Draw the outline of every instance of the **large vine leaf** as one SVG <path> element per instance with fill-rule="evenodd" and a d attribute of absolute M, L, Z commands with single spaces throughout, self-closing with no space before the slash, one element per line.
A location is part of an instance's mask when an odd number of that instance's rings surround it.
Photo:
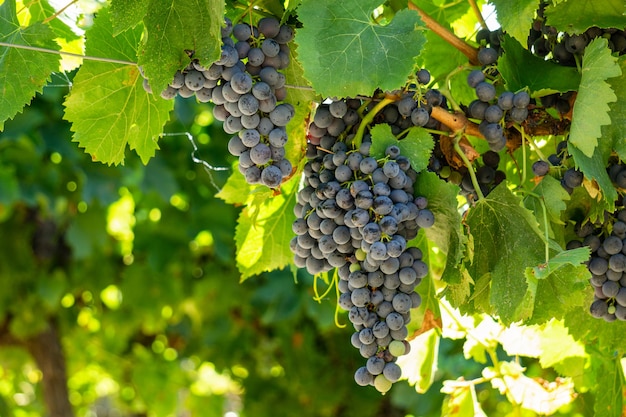
<path fill-rule="evenodd" d="M 622 123 L 626 118 L 626 78 L 622 77 L 616 77 L 609 80 L 610 85 L 617 97 L 617 101 L 610 104 L 610 111 L 611 123 L 602 127 L 602 133 L 603 140 L 611 141 L 615 150 L 622 161 L 626 161 L 626 135 L 626 123 Z M 622 74 L 626 74 L 626 56 L 622 56 L 618 61 Z"/>
<path fill-rule="evenodd" d="M 575 68 L 565 67 L 542 59 L 534 55 L 524 48 L 517 40 L 505 35 L 502 44 L 505 53 L 498 59 L 498 68 L 509 90 L 516 91 L 528 87 L 532 96 L 541 96 L 556 92 L 564 92 L 576 90 L 580 83 L 580 75 Z"/>
<path fill-rule="evenodd" d="M 72 90 L 65 102 L 65 119 L 71 122 L 75 141 L 96 160 L 110 164 L 123 164 L 125 150 L 127 144 L 138 153 L 144 163 L 148 162 L 158 148 L 157 139 L 169 117 L 169 113 L 173 107 L 173 101 L 167 101 L 146 92 L 142 86 L 142 78 L 136 66 L 104 62 L 86 61 L 75 76 Z M 90 55 L 132 61 L 136 55 L 136 49 L 142 35 L 142 28 L 138 27 L 114 37 L 109 13 L 104 10 L 99 13 L 94 25 L 87 34 L 86 53 Z"/>
<path fill-rule="evenodd" d="M 415 195 L 426 197 L 428 201 L 428 207 L 433 213 L 435 217 L 435 223 L 432 227 L 425 229 L 425 234 L 434 245 L 446 255 L 446 264 L 441 279 L 450 284 L 459 284 L 462 280 L 460 267 L 464 248 L 464 238 L 461 228 L 461 218 L 457 209 L 457 201 L 458 187 L 442 180 L 434 173 L 424 171 L 419 174 L 414 185 Z"/>
<path fill-rule="evenodd" d="M 546 176 L 534 187 L 533 192 L 524 199 L 524 203 L 526 207 L 534 212 L 539 224 L 546 226 L 546 221 L 549 228 L 551 223 L 563 225 L 565 224 L 561 219 L 561 214 L 567 208 L 566 201 L 570 200 L 570 196 L 557 179 L 550 176 Z"/>
<path fill-rule="evenodd" d="M 499 23 L 506 32 L 521 43 L 526 43 L 528 36 L 529 29 L 532 25 L 532 22 L 539 5 L 539 0 L 519 0 L 515 1 L 505 0 L 490 0 L 496 8 Z"/>
<path fill-rule="evenodd" d="M 621 75 L 621 70 L 611 52 L 607 47 L 608 41 L 603 38 L 597 38 L 588 45 L 583 56 L 582 77 L 576 100 L 573 109 L 572 122 L 569 139 L 569 143 L 579 149 L 588 157 L 592 157 L 602 133 L 601 126 L 611 124 L 611 119 L 608 114 L 610 109 L 608 103 L 614 102 L 618 99 L 606 80 Z"/>
<path fill-rule="evenodd" d="M 545 13 L 547 19 L 546 23 L 557 28 L 558 30 L 573 33 L 581 33 L 590 27 L 595 26 L 606 28 L 622 28 L 626 26 L 626 17 L 624 14 L 624 4 L 623 0 L 569 0 L 562 1 L 547 7 Z"/>
<path fill-rule="evenodd" d="M 474 242 L 473 261 L 467 268 L 474 280 L 490 278 L 489 300 L 495 311 L 506 324 L 530 317 L 533 306 L 525 298 L 528 286 L 524 272 L 525 267 L 532 267 L 544 262 L 544 251 L 545 243 L 537 226 L 536 219 L 532 213 L 520 205 L 520 201 L 503 183 L 492 191 L 488 197 L 480 201 L 468 212 L 467 223 Z"/>
<path fill-rule="evenodd" d="M 335 96 L 342 97 L 371 94 L 375 89 L 392 90 L 402 87 L 413 68 L 415 58 L 420 52 L 425 41 L 423 33 L 418 29 L 421 22 L 416 11 L 406 10 L 399 11 L 388 25 L 380 26 L 372 21 L 371 16 L 374 9 L 380 5 L 379 0 L 306 0 L 298 7 L 299 17 L 303 25 L 296 35 L 296 41 L 305 76 L 311 83 L 316 92 L 327 97 Z"/>
<path fill-rule="evenodd" d="M 306 136 L 306 122 L 311 110 L 310 104 L 315 101 L 315 93 L 307 89 L 288 89 L 287 96 L 285 101 L 291 104 L 295 109 L 295 115 L 287 126 L 288 142 L 285 147 L 287 152 L 285 156 L 295 167 L 305 157 L 307 145 Z M 288 67 L 282 71 L 286 78 L 286 82 L 291 85 L 298 86 L 307 86 L 308 82 L 303 75 L 303 70 L 296 52 L 294 45 L 290 45 L 290 63 Z"/>
<path fill-rule="evenodd" d="M 4 130 L 4 123 L 7 119 L 11 119 L 29 103 L 36 93 L 42 91 L 52 72 L 59 68 L 59 55 L 49 54 L 10 47 L 0 47 L 0 130 Z M 20 26 L 16 13 L 16 5 L 14 1 L 6 1 L 0 7 L 0 41 L 9 44 L 20 46 L 28 46 L 44 48 L 51 50 L 59 50 L 58 45 L 54 42 L 55 34 L 49 27 L 41 23 L 35 23 L 25 28 Z"/>
<path fill-rule="evenodd" d="M 283 268 L 292 262 L 293 255 L 289 246 L 290 241 L 293 236 L 292 225 L 294 218 L 293 209 L 295 205 L 298 185 L 297 178 L 281 185 L 281 194 L 268 198 L 261 194 L 257 198 L 251 196 L 246 207 L 242 211 L 238 220 L 235 235 L 237 250 L 236 261 L 242 280 L 267 271 Z"/>
<path fill-rule="evenodd" d="M 582 255 L 568 260 L 564 266 L 559 267 L 560 257 L 567 257 L 567 251 L 559 254 L 550 260 L 547 266 L 527 268 L 526 273 L 529 286 L 532 290 L 533 312 L 529 323 L 544 323 L 553 318 L 560 319 L 569 311 L 575 308 L 580 308 L 584 303 L 590 287 L 588 283 L 589 273 L 585 265 L 579 264 L 588 259 L 589 253 L 587 248 L 580 248 Z M 550 264 L 556 264 L 556 268 L 553 267 L 552 272 L 546 272 Z"/>
<path fill-rule="evenodd" d="M 202 65 L 208 65 L 220 58 L 221 44 L 221 28 L 224 22 L 224 2 L 219 0 L 197 0 L 193 1 L 179 0 L 151 0 L 144 21 L 146 30 L 144 44 L 139 56 L 139 63 L 143 68 L 153 90 L 157 92 L 163 91 L 172 80 L 176 71 L 185 67 L 189 62 L 187 51 L 194 51 L 194 57 L 198 59 Z"/>
<path fill-rule="evenodd" d="M 623 415 L 623 404 L 624 398 L 623 394 L 624 384 L 624 372 L 619 356 L 616 357 L 593 355 L 592 358 L 591 370 L 586 372 L 592 372 L 594 377 L 594 385 L 591 387 L 595 394 L 594 409 L 594 416 L 601 417 L 618 417 Z"/>
<path fill-rule="evenodd" d="M 143 20 L 148 10 L 149 2 L 144 0 L 113 0 L 110 6 L 114 31 L 116 35 L 126 30 L 135 26 Z"/>
<path fill-rule="evenodd" d="M 571 310 L 565 315 L 564 322 L 570 333 L 575 338 L 582 341 L 588 345 L 595 345 L 606 352 L 617 351 L 625 352 L 626 348 L 624 341 L 624 335 L 626 331 L 626 322 L 619 321 L 609 322 L 592 317 L 589 311 L 590 306 L 593 301 L 592 290 L 587 290 L 583 308 L 576 308 Z"/>
<path fill-rule="evenodd" d="M 615 206 L 615 201 L 618 195 L 617 191 L 613 185 L 606 169 L 612 148 L 612 144 L 610 140 L 604 138 L 598 142 L 598 146 L 594 149 L 591 158 L 584 154 L 583 151 L 571 145 L 568 145 L 568 151 L 573 158 L 576 165 L 580 171 L 584 173 L 585 177 L 593 181 L 599 188 L 601 193 L 597 196 L 593 211 L 589 215 L 592 222 L 604 215 L 604 211 L 614 212 Z M 618 143 L 623 141 L 623 139 L 617 141 Z"/>

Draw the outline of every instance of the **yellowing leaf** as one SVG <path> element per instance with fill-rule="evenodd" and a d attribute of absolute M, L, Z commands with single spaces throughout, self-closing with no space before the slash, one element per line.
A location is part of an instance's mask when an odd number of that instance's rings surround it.
<path fill-rule="evenodd" d="M 85 61 L 75 77 L 72 90 L 66 101 L 65 119 L 72 123 L 73 139 L 97 160 L 109 164 L 123 164 L 127 144 L 138 153 L 144 163 L 148 162 L 158 147 L 157 140 L 169 118 L 169 113 L 173 107 L 173 101 L 166 101 L 145 91 L 142 86 L 143 80 L 136 66 L 94 61 Z M 87 34 L 86 54 L 133 62 L 142 33 L 141 28 L 129 30 L 113 38 L 111 23 L 107 12 L 103 11 L 98 14 L 94 25 Z"/>
<path fill-rule="evenodd" d="M 37 92 L 41 92 L 51 73 L 59 69 L 59 56 L 57 55 L 9 47 L 0 47 L 0 132 L 4 127 L 4 123 L 7 119 L 12 118 L 28 104 Z M 20 46 L 30 46 L 56 50 L 60 49 L 54 41 L 55 35 L 49 27 L 40 23 L 35 23 L 27 27 L 21 27 L 17 19 L 14 1 L 5 1 L 0 7 L 0 42 Z"/>

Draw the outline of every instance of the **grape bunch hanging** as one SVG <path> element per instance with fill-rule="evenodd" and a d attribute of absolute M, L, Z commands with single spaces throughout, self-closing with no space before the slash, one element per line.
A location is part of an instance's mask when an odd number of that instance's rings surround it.
<path fill-rule="evenodd" d="M 354 373 L 358 385 L 371 385 L 385 393 L 401 376 L 401 369 L 396 363 L 397 357 L 409 351 L 407 324 L 411 321 L 410 310 L 421 305 L 421 299 L 415 288 L 428 273 L 427 264 L 422 261 L 422 252 L 417 248 L 408 246 L 408 242 L 417 236 L 419 229 L 431 227 L 435 220 L 425 198 L 415 194 L 414 185 L 418 175 L 398 145 L 388 145 L 383 156 L 373 156 L 371 152 L 372 140 L 368 130 L 377 123 L 389 123 L 392 132 L 400 136 L 409 128 L 437 122 L 429 117 L 429 102 L 415 99 L 413 92 L 379 109 L 375 99 L 355 99 L 337 100 L 322 104 L 317 109 L 308 130 L 308 160 L 304 168 L 304 188 L 298 192 L 293 230 L 296 235 L 291 242 L 295 264 L 313 274 L 329 271 L 336 267 L 338 289 L 341 295 L 338 300 L 339 307 L 347 311 L 354 330 L 351 341 L 367 362 Z M 429 73 L 421 72 L 418 79 L 425 83 L 429 81 Z M 365 116 L 372 113 L 371 125 L 363 126 Z M 431 92 L 428 97 L 437 96 L 436 104 L 440 104 L 441 96 Z"/>
<path fill-rule="evenodd" d="M 183 70 L 176 73 L 172 82 L 160 95 L 166 99 L 174 99 L 177 95 L 186 98 L 194 96 L 200 102 L 212 102 L 215 106 L 212 111 L 216 119 L 222 121 L 224 131 L 232 136 L 228 144 L 229 153 L 239 158 L 238 168 L 249 184 L 262 184 L 276 189 L 285 178 L 291 175 L 293 167 L 290 161 L 285 158 L 285 148 L 288 138 L 286 126 L 295 114 L 294 106 L 286 102 L 285 74 L 279 72 L 290 65 L 290 50 L 288 44 L 294 37 L 294 31 L 289 25 L 281 25 L 277 18 L 267 17 L 260 20 L 257 26 L 241 23 L 234 25 L 227 17 L 221 34 L 223 43 L 219 60 L 207 67 L 202 66 L 192 55 L 192 62 Z M 144 87 L 151 92 L 148 80 L 144 80 Z"/>

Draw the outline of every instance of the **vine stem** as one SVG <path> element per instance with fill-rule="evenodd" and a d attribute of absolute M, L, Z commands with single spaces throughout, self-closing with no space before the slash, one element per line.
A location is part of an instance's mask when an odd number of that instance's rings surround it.
<path fill-rule="evenodd" d="M 376 115 L 386 106 L 391 103 L 396 101 L 396 97 L 386 97 L 378 103 L 376 105 L 373 109 L 364 116 L 360 124 L 354 137 L 353 142 L 356 148 L 360 147 L 365 130 L 373 120 Z"/>
<path fill-rule="evenodd" d="M 0 42 L 0 47 L 10 47 L 12 48 L 29 50 L 39 52 L 63 55 L 79 58 L 95 61 L 111 63 L 137 66 L 137 63 L 129 61 L 115 59 L 113 58 L 98 57 L 94 56 L 84 55 L 74 53 L 43 48 L 27 45 L 9 44 L 11 43 Z"/>
<path fill-rule="evenodd" d="M 516 124 L 514 126 L 517 131 L 522 135 L 522 138 L 526 138 L 526 140 L 531 148 L 533 148 L 533 151 L 538 155 L 541 160 L 547 161 L 546 157 L 545 157 L 541 151 L 530 137 L 526 137 L 525 136 L 525 130 Z"/>
<path fill-rule="evenodd" d="M 477 18 L 482 28 L 487 29 L 488 27 L 480 10 L 475 0 L 468 0 L 468 2 L 473 11 Z"/>
<path fill-rule="evenodd" d="M 450 129 L 454 134 L 465 133 L 475 137 L 484 138 L 484 136 L 480 132 L 477 125 L 466 118 L 461 112 L 451 113 L 440 107 L 436 106 L 432 108 L 431 117 L 442 123 Z"/>
<path fill-rule="evenodd" d="M 445 84 L 445 88 L 443 89 L 442 94 L 446 95 L 448 101 L 452 107 L 455 112 L 460 112 L 461 108 L 458 103 L 454 100 L 450 91 L 451 81 L 452 77 L 468 68 L 465 64 L 456 68 L 452 71 L 446 76 Z"/>
<path fill-rule="evenodd" d="M 549 252 L 549 234 L 548 223 L 547 210 L 545 202 L 546 201 L 542 198 L 539 199 L 542 208 L 544 219 L 544 230 L 546 242 L 545 245 L 545 259 L 546 265 L 549 265 L 549 261 L 550 257 Z"/>
<path fill-rule="evenodd" d="M 429 29 L 431 30 L 467 57 L 472 65 L 479 65 L 477 48 L 470 45 L 458 37 L 452 32 L 443 26 L 415 4 L 416 0 L 412 0 L 407 3 L 409 9 L 417 11 L 421 18 Z"/>
<path fill-rule="evenodd" d="M 474 171 L 473 167 L 471 163 L 459 145 L 459 142 L 462 136 L 461 134 L 457 134 L 454 139 L 454 148 L 457 153 L 464 163 L 468 169 L 469 174 L 473 185 L 476 192 L 479 200 L 483 200 L 485 198 L 481 190 Z"/>
<path fill-rule="evenodd" d="M 63 13 L 71 6 L 76 3 L 77 3 L 78 0 L 72 0 L 67 4 L 60 9 L 55 13 L 44 20 L 43 19 L 42 23 L 46 24 L 53 20 Z"/>

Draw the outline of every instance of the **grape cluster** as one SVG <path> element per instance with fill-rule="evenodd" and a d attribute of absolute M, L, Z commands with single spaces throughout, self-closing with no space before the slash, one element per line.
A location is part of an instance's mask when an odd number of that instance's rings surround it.
<path fill-rule="evenodd" d="M 612 52 L 621 55 L 626 54 L 626 33 L 623 29 L 613 28 L 604 29 L 595 26 L 588 28 L 585 32 L 578 34 L 559 33 L 555 27 L 547 25 L 544 13 L 547 2 L 541 2 L 540 7 L 537 12 L 537 16 L 529 33 L 527 43 L 528 49 L 538 56 L 543 57 L 550 57 L 562 65 L 569 66 L 576 66 L 576 60 L 581 58 L 587 45 L 594 39 L 598 37 L 605 37 L 608 41 L 608 45 Z"/>
<path fill-rule="evenodd" d="M 293 230 L 296 235 L 291 242 L 295 264 L 314 274 L 337 268 L 340 307 L 349 312 L 348 316 L 355 329 L 351 342 L 367 360 L 367 364 L 356 371 L 355 380 L 360 385 L 374 385 L 380 392 L 386 392 L 402 375 L 395 361 L 398 356 L 406 353 L 409 345 L 405 340 L 408 334 L 406 326 L 410 320 L 410 309 L 419 306 L 421 299 L 414 289 L 429 272 L 419 249 L 407 247 L 407 242 L 416 237 L 420 227 L 431 227 L 435 217 L 427 207 L 427 199 L 414 195 L 413 186 L 418 174 L 396 145 L 387 146 L 384 157 L 377 159 L 370 155 L 371 137 L 366 131 L 359 146 L 355 136 L 362 121 L 363 112 L 373 111 L 376 101 L 364 102 L 358 99 L 336 100 L 319 106 L 309 127 L 309 159 L 304 168 L 304 187 L 298 192 Z M 427 98 L 421 107 L 414 99 L 412 105 L 406 97 L 383 108 L 372 123 L 391 123 L 392 131 L 399 133 L 416 124 L 413 115 L 416 109 L 423 109 L 427 120 L 419 119 L 417 125 L 428 124 Z"/>
<path fill-rule="evenodd" d="M 592 254 L 587 266 L 592 275 L 590 279 L 590 283 L 594 289 L 594 300 L 590 307 L 590 312 L 593 317 L 611 321 L 619 320 L 626 321 L 626 208 L 622 208 L 607 216 L 605 225 L 611 225 L 610 233 L 603 227 L 595 227 L 589 223 L 577 228 L 577 234 L 584 241 L 574 240 L 569 242 L 566 248 L 571 249 L 587 245 L 591 250 Z"/>
<path fill-rule="evenodd" d="M 172 99 L 178 95 L 184 98 L 195 96 L 199 102 L 212 102 L 215 106 L 212 111 L 216 119 L 222 121 L 224 131 L 232 136 L 228 144 L 228 151 L 239 158 L 239 169 L 250 185 L 260 183 L 272 188 L 278 187 L 284 178 L 292 173 L 292 165 L 285 157 L 285 145 L 288 138 L 286 126 L 294 115 L 295 110 L 291 104 L 282 102 L 287 96 L 284 74 L 278 71 L 287 68 L 290 62 L 290 52 L 288 44 L 294 37 L 294 31 L 290 26 L 282 25 L 276 18 L 268 17 L 260 20 L 257 27 L 242 23 L 234 25 L 227 17 L 222 31 L 222 46 L 220 59 L 208 67 L 201 66 L 195 58 L 188 67 L 176 73 L 172 82 L 161 94 L 161 98 Z M 150 90 L 146 80 L 145 87 Z"/>
<path fill-rule="evenodd" d="M 574 167 L 570 166 L 573 162 L 567 150 L 567 141 L 565 140 L 557 144 L 556 152 L 548 156 L 547 161 L 541 160 L 534 162 L 532 166 L 532 170 L 535 176 L 539 177 L 543 177 L 549 174 L 551 170 L 557 174 L 559 174 L 564 170 L 560 181 L 563 188 L 570 194 L 572 194 L 575 188 L 582 185 L 584 178 L 583 173 Z"/>
<path fill-rule="evenodd" d="M 476 41 L 479 45 L 479 49 L 477 57 L 479 62 L 484 66 L 495 64 L 499 56 L 502 52 L 501 44 L 501 40 L 503 33 L 502 29 L 498 29 L 494 31 L 490 31 L 489 29 L 482 29 L 476 33 Z"/>
<path fill-rule="evenodd" d="M 506 142 L 505 128 L 503 126 L 503 122 L 510 121 L 517 123 L 521 123 L 525 121 L 528 116 L 528 106 L 530 103 L 530 97 L 526 91 L 522 91 L 515 93 L 508 91 L 503 92 L 496 99 L 496 87 L 487 80 L 482 70 L 472 70 L 467 77 L 467 82 L 469 86 L 475 89 L 477 99 L 471 102 L 467 109 L 470 117 L 481 121 L 478 129 L 487 141 L 491 150 L 497 152 L 505 148 Z"/>

